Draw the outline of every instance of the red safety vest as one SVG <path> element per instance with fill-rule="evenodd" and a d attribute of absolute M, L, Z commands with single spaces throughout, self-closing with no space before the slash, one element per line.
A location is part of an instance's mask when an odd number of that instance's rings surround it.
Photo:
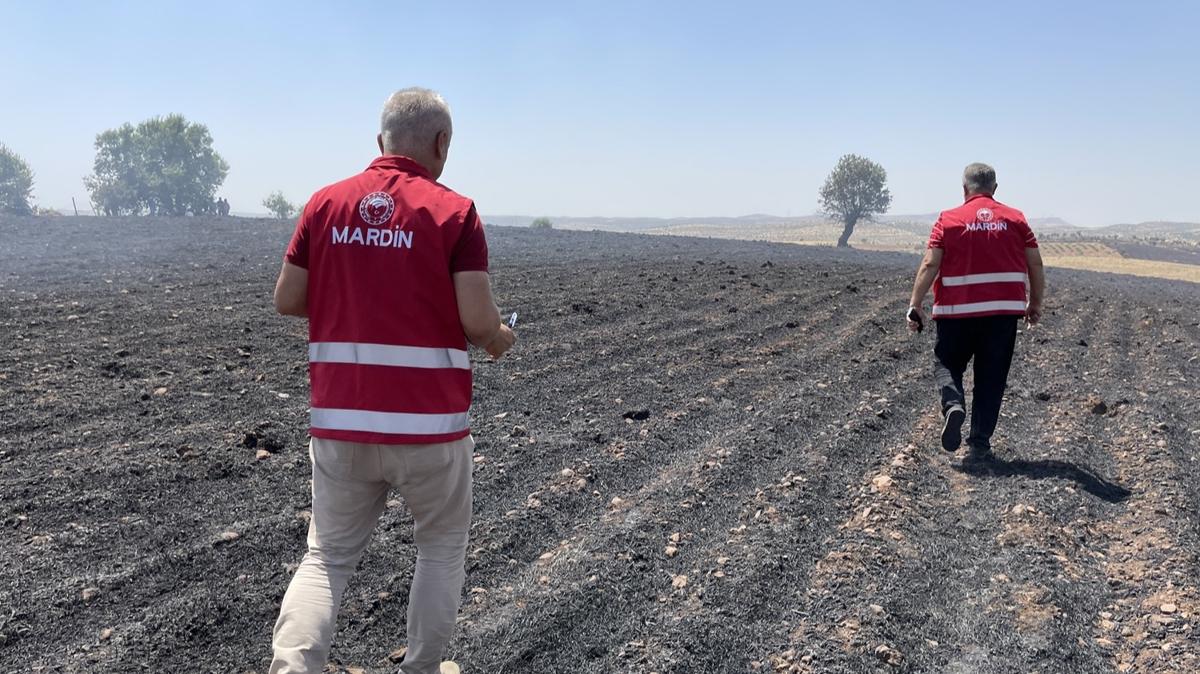
<path fill-rule="evenodd" d="M 387 156 L 377 159 L 365 172 L 318 191 L 306 205 L 287 256 L 288 261 L 308 269 L 309 352 L 311 391 L 311 435 L 322 438 L 379 444 L 418 444 L 448 442 L 468 436 L 472 388 L 472 372 L 452 278 L 453 271 L 487 270 L 486 245 L 474 203 L 432 180 L 424 167 L 404 157 Z"/>
<path fill-rule="evenodd" d="M 986 195 L 973 195 L 960 207 L 942 212 L 933 228 L 928 247 L 944 249 L 939 275 L 933 285 L 934 301 L 932 315 L 934 319 L 998 315 L 1024 315 L 1027 304 L 1026 285 L 1029 279 L 1025 248 L 1037 248 L 1037 240 L 1021 212 L 998 202 Z"/>

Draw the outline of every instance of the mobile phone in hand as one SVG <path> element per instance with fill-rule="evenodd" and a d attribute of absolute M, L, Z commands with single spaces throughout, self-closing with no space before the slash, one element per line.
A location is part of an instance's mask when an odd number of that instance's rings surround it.
<path fill-rule="evenodd" d="M 924 328 L 922 316 L 919 311 L 914 307 L 910 307 L 907 313 L 907 320 L 917 323 L 917 331 L 922 333 Z"/>

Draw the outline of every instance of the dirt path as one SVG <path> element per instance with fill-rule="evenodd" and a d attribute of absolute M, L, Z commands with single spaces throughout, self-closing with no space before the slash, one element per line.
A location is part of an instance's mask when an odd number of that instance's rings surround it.
<path fill-rule="evenodd" d="M 1197 486 L 1198 297 L 1194 287 L 1052 271 L 1055 313 L 1037 330 L 1023 332 L 997 444 L 999 463 L 965 470 L 937 447 L 928 337 L 911 338 L 899 320 L 914 258 L 762 244 L 600 234 L 494 230 L 491 236 L 498 296 L 522 314 L 521 348 L 501 364 L 478 362 L 476 498 L 466 601 L 451 654 L 470 672 L 1114 672 L 1184 672 L 1197 670 Z M 264 671 L 277 604 L 301 552 L 308 511 L 304 326 L 274 317 L 266 306 L 287 226 L 265 222 L 82 222 L 120 228 L 120 236 L 101 237 L 68 218 L 35 230 L 56 246 L 33 241 L 22 221 L 0 221 L 0 237 L 23 236 L 21 247 L 0 251 L 0 329 L 9 341 L 0 365 L 0 671 Z M 346 670 L 393 671 L 386 655 L 403 644 L 404 599 L 412 569 L 411 530 L 401 502 L 394 502 L 346 596 L 333 656 Z"/>

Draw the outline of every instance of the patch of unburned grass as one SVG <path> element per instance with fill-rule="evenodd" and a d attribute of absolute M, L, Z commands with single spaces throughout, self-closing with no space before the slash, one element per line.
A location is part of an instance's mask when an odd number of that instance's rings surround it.
<path fill-rule="evenodd" d="M 1046 256 L 1045 261 L 1047 266 L 1139 276 L 1200 283 L 1200 265 L 1195 265 L 1115 257 L 1085 256 Z"/>

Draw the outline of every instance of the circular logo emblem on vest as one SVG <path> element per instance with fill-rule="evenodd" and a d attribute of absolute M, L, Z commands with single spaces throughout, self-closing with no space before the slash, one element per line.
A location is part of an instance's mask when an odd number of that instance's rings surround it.
<path fill-rule="evenodd" d="M 994 216 L 993 212 L 987 208 L 982 208 L 977 211 L 976 216 L 978 221 L 983 222 L 990 222 L 993 220 Z"/>
<path fill-rule="evenodd" d="M 362 199 L 359 205 L 359 215 L 367 224 L 377 226 L 388 222 L 394 211 L 394 202 L 391 196 L 384 192 L 373 192 Z"/>

